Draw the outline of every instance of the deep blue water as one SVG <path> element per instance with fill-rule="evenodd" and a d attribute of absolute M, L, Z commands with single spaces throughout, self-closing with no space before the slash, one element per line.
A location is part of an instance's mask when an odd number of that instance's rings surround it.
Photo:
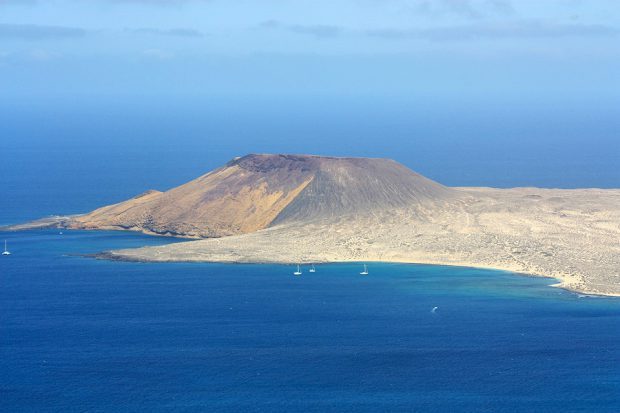
<path fill-rule="evenodd" d="M 234 157 L 250 153 L 310 153 L 326 155 L 388 157 L 446 185 L 511 187 L 515 186 L 620 188 L 620 107 L 607 105 L 525 104 L 506 102 L 479 103 L 371 98 L 364 99 L 315 97 L 307 98 L 187 98 L 159 96 L 150 98 L 99 98 L 0 100 L 0 225 L 38 218 L 42 215 L 78 213 L 123 200 L 152 188 L 164 190 L 186 182 L 224 164 Z"/>
<path fill-rule="evenodd" d="M 107 249 L 159 244 L 171 240 L 121 232 L 38 231 L 4 234 L 14 255 L 0 258 L 0 412 L 121 412 L 125 411 L 242 412 L 288 411 L 295 412 L 434 412 L 620 412 L 620 299 L 583 297 L 547 286 L 554 280 L 524 277 L 497 271 L 417 265 L 371 264 L 369 277 L 359 277 L 360 264 L 319 265 L 317 273 L 293 277 L 291 267 L 274 265 L 166 264 L 110 262 L 75 256 Z"/>
<path fill-rule="evenodd" d="M 167 243 L 173 240 L 128 233 L 38 231 L 0 234 L 0 241 L 7 237 L 13 256 L 0 258 L 0 412 L 224 411 L 376 412 L 387 411 L 620 412 L 620 299 L 585 298 L 547 286 L 552 280 L 464 268 L 372 264 L 368 278 L 359 277 L 360 265 L 322 265 L 316 274 L 295 278 L 287 266 L 191 264 L 144 264 L 100 261 L 75 255 L 110 249 Z M 423 101 L 316 99 L 312 100 L 200 99 L 193 101 L 169 99 L 105 99 L 0 101 L 0 226 L 55 214 L 81 213 L 153 189 L 166 189 L 188 181 L 238 156 L 250 152 L 316 153 L 325 155 L 389 157 L 447 185 L 579 187 L 620 187 L 619 108 L 498 105 L 482 107 L 459 102 L 449 105 Z"/>

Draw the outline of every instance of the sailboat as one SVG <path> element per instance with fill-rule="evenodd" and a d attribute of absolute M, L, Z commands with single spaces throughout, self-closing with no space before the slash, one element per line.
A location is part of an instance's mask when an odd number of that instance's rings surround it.
<path fill-rule="evenodd" d="M 368 275 L 368 272 L 366 264 L 364 264 L 364 269 L 361 273 L 360 271 L 360 275 Z"/>
<path fill-rule="evenodd" d="M 9 255 L 12 254 L 8 251 L 7 246 L 7 242 L 5 239 L 4 253 L 3 251 L 2 255 Z"/>
<path fill-rule="evenodd" d="M 301 275 L 302 273 L 300 269 L 300 267 L 301 266 L 297 265 L 297 269 L 293 274 L 297 276 Z"/>
<path fill-rule="evenodd" d="M 314 264 L 312 264 L 311 268 L 309 270 L 310 273 L 315 273 L 316 271 Z"/>

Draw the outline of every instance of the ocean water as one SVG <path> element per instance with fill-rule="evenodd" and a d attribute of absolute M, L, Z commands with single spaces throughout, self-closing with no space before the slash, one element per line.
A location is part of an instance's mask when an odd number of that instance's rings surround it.
<path fill-rule="evenodd" d="M 294 277 L 290 265 L 152 264 L 102 261 L 80 255 L 111 249 L 166 243 L 169 239 L 120 232 L 48 231 L 0 233 L 8 242 L 13 255 L 0 258 L 0 412 L 171 412 L 498 412 L 620 412 L 620 299 L 584 297 L 548 286 L 555 280 L 517 276 L 509 273 L 468 268 L 390 264 L 370 264 L 370 276 L 360 277 L 361 264 L 318 265 L 316 273 Z"/>
<path fill-rule="evenodd" d="M 553 280 L 466 268 L 372 264 L 369 277 L 359 277 L 360 264 L 321 265 L 316 273 L 294 278 L 290 267 L 266 265 L 150 264 L 99 261 L 82 255 L 105 250 L 180 241 L 119 232 L 33 231 L 0 234 L 0 241 L 6 238 L 14 255 L 0 258 L 0 412 L 122 412 L 127 411 L 276 412 L 477 412 L 620 412 L 620 299 L 583 297 L 548 286 Z M 66 100 L 0 101 L 0 226 L 55 214 L 80 213 L 136 195 L 148 189 L 167 189 L 197 177 L 236 156 L 252 152 L 316 153 L 325 155 L 390 157 L 447 185 L 579 187 L 620 187 L 618 109 L 453 105 L 394 101 L 290 100 L 265 102 L 249 100 Z"/>
<path fill-rule="evenodd" d="M 437 102 L 427 100 L 328 98 L 186 98 L 161 96 L 150 98 L 107 98 L 0 100 L 0 225 L 38 218 L 45 215 L 79 213 L 132 197 L 149 189 L 165 190 L 184 183 L 247 153 L 306 153 L 339 156 L 364 156 L 392 158 L 432 179 L 451 186 L 492 186 L 499 187 L 532 186 L 569 188 L 582 187 L 620 188 L 620 138 L 620 111 L 618 107 L 544 104 Z"/>

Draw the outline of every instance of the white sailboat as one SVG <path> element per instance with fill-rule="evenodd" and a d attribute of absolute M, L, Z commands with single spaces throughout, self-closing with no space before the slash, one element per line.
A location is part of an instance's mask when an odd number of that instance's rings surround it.
<path fill-rule="evenodd" d="M 12 254 L 8 251 L 7 246 L 7 242 L 5 239 L 4 252 L 3 251 L 2 255 L 9 255 Z"/>
<path fill-rule="evenodd" d="M 293 274 L 296 276 L 298 276 L 302 274 L 301 269 L 300 271 L 300 267 L 301 266 L 297 265 L 297 269 Z"/>
<path fill-rule="evenodd" d="M 310 273 L 315 273 L 316 271 L 314 264 L 312 264 L 311 268 L 309 270 Z"/>
<path fill-rule="evenodd" d="M 360 271 L 360 275 L 368 275 L 368 272 L 366 264 L 364 264 L 364 269 L 361 273 Z"/>

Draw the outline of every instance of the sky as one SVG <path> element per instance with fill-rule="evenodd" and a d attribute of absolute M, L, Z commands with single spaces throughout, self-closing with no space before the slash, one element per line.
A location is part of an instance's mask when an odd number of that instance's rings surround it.
<path fill-rule="evenodd" d="M 331 96 L 409 98 L 453 102 L 480 102 L 517 101 L 527 104 L 590 104 L 614 105 L 620 90 L 620 7 L 616 0 L 171 0 L 0 0 L 0 98 L 13 99 L 52 96 L 156 96 L 164 94 L 246 97 L 295 96 Z"/>

